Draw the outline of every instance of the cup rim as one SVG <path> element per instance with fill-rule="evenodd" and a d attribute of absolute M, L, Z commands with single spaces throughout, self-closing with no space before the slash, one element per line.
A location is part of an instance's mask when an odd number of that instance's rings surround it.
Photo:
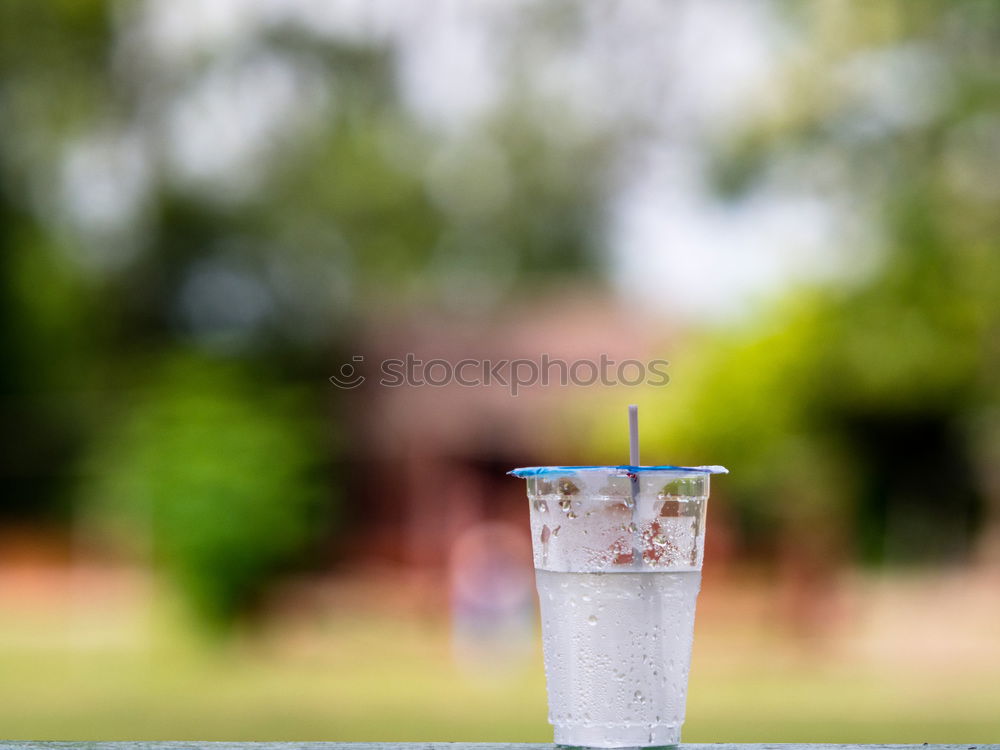
<path fill-rule="evenodd" d="M 643 466 L 621 465 L 584 465 L 580 466 L 541 466 L 516 468 L 506 473 L 519 478 L 543 477 L 570 473 L 606 471 L 615 475 L 626 475 L 655 472 L 668 473 L 693 473 L 707 475 L 729 473 L 727 468 L 717 465 L 694 466 L 660 465 Z"/>

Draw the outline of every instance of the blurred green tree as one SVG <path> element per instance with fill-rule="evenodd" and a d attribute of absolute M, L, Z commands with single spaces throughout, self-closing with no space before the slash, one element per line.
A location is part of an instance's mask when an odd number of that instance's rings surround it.
<path fill-rule="evenodd" d="M 809 43 L 810 56 L 797 60 L 781 101 L 752 129 L 719 146 L 715 174 L 719 195 L 738 203 L 762 189 L 814 196 L 843 207 L 844 235 L 839 278 L 801 290 L 735 331 L 710 334 L 671 359 L 684 365 L 684 377 L 674 377 L 669 393 L 654 396 L 666 415 L 652 440 L 655 447 L 699 461 L 709 456 L 735 469 L 722 488 L 737 502 L 748 538 L 773 546 L 776 532 L 813 538 L 832 530 L 836 542 L 813 544 L 817 554 L 838 554 L 852 547 L 868 561 L 947 561 L 967 558 L 990 505 L 996 513 L 983 446 L 997 444 L 999 391 L 995 374 L 1000 363 L 1000 164 L 996 147 L 1000 121 L 1000 20 L 992 3 L 857 3 L 790 8 Z M 857 224 L 869 230 L 858 240 Z"/>
<path fill-rule="evenodd" d="M 611 145 L 599 135 L 502 100 L 473 132 L 447 133 L 418 120 L 403 102 L 393 41 L 333 33 L 294 16 L 247 13 L 234 36 L 203 44 L 194 25 L 189 36 L 171 37 L 167 3 L 37 3 L 15 0 L 0 7 L 0 305 L 3 309 L 3 387 L 9 425 L 2 471 L 16 489 L 5 502 L 4 515 L 90 517 L 123 546 L 147 552 L 207 623 L 232 623 L 256 600 L 273 572 L 310 554 L 318 515 L 331 516 L 340 502 L 331 468 L 343 463 L 339 394 L 327 384 L 330 364 L 355 347 L 363 317 L 383 308 L 418 303 L 468 312 L 496 306 L 534 280 L 599 272 L 601 265 L 601 176 Z M 326 429 L 314 429 L 315 415 L 326 415 Z"/>
<path fill-rule="evenodd" d="M 254 611 L 263 584 L 296 560 L 296 555 L 331 522 L 323 504 L 325 457 L 320 419 L 307 417 L 309 400 L 303 393 L 277 391 L 273 385 L 256 382 L 252 374 L 237 365 L 189 356 L 169 356 L 152 368 L 156 376 L 134 393 L 124 394 L 118 408 L 124 416 L 111 433 L 98 442 L 90 457 L 94 470 L 88 503 L 98 511 L 104 539 L 149 561 L 180 586 L 202 621 L 219 629 Z"/>

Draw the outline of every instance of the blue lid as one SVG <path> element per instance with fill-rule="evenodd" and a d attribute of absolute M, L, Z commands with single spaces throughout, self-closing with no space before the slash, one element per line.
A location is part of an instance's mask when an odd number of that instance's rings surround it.
<path fill-rule="evenodd" d="M 706 474 L 724 474 L 729 472 L 725 467 L 715 465 L 690 467 L 670 465 L 644 466 L 617 465 L 613 466 L 549 466 L 517 468 L 507 473 L 516 477 L 522 478 L 559 475 L 584 471 L 611 471 L 623 474 L 633 474 L 646 472 L 671 471 L 692 472 Z"/>

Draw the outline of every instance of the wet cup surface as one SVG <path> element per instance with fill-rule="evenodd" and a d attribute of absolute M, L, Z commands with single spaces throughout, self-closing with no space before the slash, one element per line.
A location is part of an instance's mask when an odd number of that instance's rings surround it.
<path fill-rule="evenodd" d="M 709 476 L 725 470 L 720 467 L 621 467 L 538 467 L 511 472 L 527 480 L 534 562 L 541 615 L 550 722 L 558 744 L 591 747 L 646 747 L 678 744 L 683 721 L 693 633 L 695 604 L 700 585 Z"/>

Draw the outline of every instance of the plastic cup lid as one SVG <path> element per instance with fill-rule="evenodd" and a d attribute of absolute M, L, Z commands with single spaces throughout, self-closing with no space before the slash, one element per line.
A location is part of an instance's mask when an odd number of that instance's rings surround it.
<path fill-rule="evenodd" d="M 558 475 L 588 471 L 605 471 L 620 474 L 634 474 L 652 472 L 686 472 L 706 474 L 725 474 L 729 472 L 725 467 L 716 465 L 702 466 L 686 466 L 666 465 L 644 466 L 616 465 L 612 466 L 552 466 L 524 467 L 511 470 L 508 474 L 516 477 L 523 478 Z"/>

